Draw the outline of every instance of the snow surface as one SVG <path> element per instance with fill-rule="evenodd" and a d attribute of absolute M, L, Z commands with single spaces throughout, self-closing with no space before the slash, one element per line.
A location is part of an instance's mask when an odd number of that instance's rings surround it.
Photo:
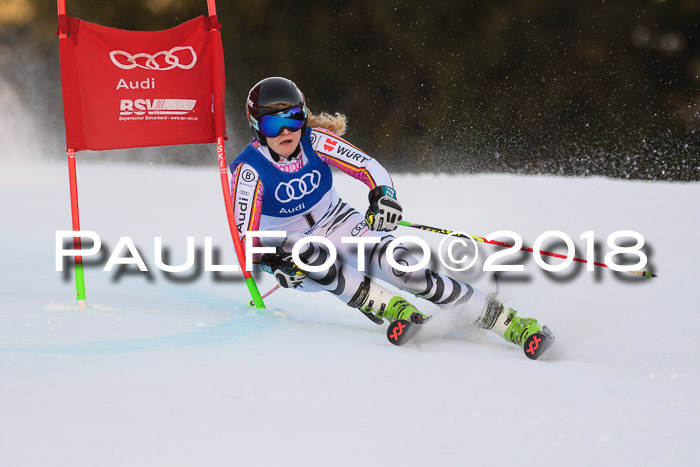
<path fill-rule="evenodd" d="M 0 309 L 0 466 L 332 466 L 633 465 L 700 465 L 700 455 L 694 443 L 700 430 L 698 357 L 700 317 L 694 296 L 697 283 L 700 185 L 610 180 L 492 175 L 403 175 L 394 177 L 407 221 L 461 230 L 480 236 L 502 229 L 517 231 L 529 245 L 543 232 L 558 229 L 572 236 L 582 256 L 581 232 L 593 230 L 602 259 L 608 234 L 618 230 L 635 230 L 644 235 L 655 279 L 576 266 L 556 274 L 544 274 L 528 254 L 517 255 L 526 272 L 501 274 L 499 297 L 508 305 L 549 325 L 559 338 L 549 360 L 534 362 L 492 334 L 460 325 L 458 319 L 443 312 L 416 342 L 400 348 L 389 344 L 381 328 L 330 296 L 280 290 L 267 299 L 268 311 L 252 310 L 239 273 L 205 273 L 200 267 L 187 273 L 167 274 L 155 268 L 153 238 L 160 235 L 171 253 L 170 264 L 184 263 L 186 236 L 194 236 L 200 253 L 206 235 L 213 237 L 220 263 L 234 264 L 216 164 L 200 168 L 108 163 L 108 156 L 78 155 L 78 174 L 82 227 L 101 234 L 104 256 L 86 266 L 87 310 L 77 308 L 71 267 L 64 273 L 55 271 L 55 231 L 71 229 L 67 169 L 64 159 L 22 164 L 13 156 L 0 160 L 0 211 L 3 227 Z M 132 267 L 103 272 L 104 263 L 122 235 L 132 237 L 150 271 L 147 275 Z M 341 196 L 363 210 L 367 192 L 360 183 L 337 173 Z M 492 276 L 475 270 L 457 275 L 488 292 L 496 289 Z M 422 236 L 436 248 L 442 237 L 401 227 L 400 234 Z M 418 299 L 413 302 L 432 314 L 436 308 Z M 499 249 L 482 244 L 481 259 Z M 274 282 L 261 276 L 260 289 L 266 292 Z"/>

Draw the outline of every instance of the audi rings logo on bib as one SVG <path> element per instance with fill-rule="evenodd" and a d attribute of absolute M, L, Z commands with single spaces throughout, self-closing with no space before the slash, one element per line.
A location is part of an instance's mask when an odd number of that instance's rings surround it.
<path fill-rule="evenodd" d="M 321 179 L 321 175 L 318 170 L 314 170 L 310 173 L 308 173 L 299 178 L 292 179 L 288 182 L 283 182 L 278 185 L 275 191 L 275 198 L 282 203 L 287 203 L 295 200 L 299 200 L 316 190 L 320 185 Z"/>
<path fill-rule="evenodd" d="M 197 61 L 197 56 L 194 50 L 191 46 L 177 46 L 165 51 L 160 51 L 154 54 L 142 53 L 131 54 L 125 51 L 115 50 L 109 53 L 110 58 L 114 65 L 122 69 L 127 70 L 138 68 L 149 70 L 166 71 L 176 68 L 189 69 L 193 68 Z"/>

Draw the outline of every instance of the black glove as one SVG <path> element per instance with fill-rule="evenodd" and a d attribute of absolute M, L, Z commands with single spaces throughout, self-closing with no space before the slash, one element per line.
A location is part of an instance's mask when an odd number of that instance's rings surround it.
<path fill-rule="evenodd" d="M 307 276 L 308 272 L 301 270 L 294 262 L 291 253 L 287 253 L 282 248 L 278 247 L 276 253 L 266 253 L 262 255 L 261 260 L 262 269 L 267 272 L 273 274 L 280 286 L 284 288 L 295 288 L 299 286 Z"/>
<path fill-rule="evenodd" d="M 365 216 L 366 221 L 371 230 L 380 231 L 392 231 L 397 228 L 402 218 L 402 208 L 400 204 L 396 199 L 396 192 L 392 187 L 386 186 L 378 186 L 369 192 L 369 201 L 370 205 Z"/>

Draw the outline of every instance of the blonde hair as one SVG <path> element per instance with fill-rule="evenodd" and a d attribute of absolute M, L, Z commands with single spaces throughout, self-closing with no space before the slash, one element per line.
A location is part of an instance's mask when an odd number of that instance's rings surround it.
<path fill-rule="evenodd" d="M 323 112 L 317 115 L 313 114 L 309 109 L 308 126 L 311 128 L 323 128 L 341 137 L 345 133 L 347 126 L 347 118 L 344 114 L 336 113 L 333 115 Z"/>

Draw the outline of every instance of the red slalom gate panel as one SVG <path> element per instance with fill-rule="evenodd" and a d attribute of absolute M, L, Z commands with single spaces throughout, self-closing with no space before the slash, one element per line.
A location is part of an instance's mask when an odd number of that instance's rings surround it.
<path fill-rule="evenodd" d="M 216 19 L 204 16 L 196 18 L 164 31 L 129 31 L 101 26 L 59 14 L 59 32 L 68 36 L 60 41 L 61 70 L 66 130 L 67 148 L 98 150 L 186 144 L 215 143 L 217 136 L 225 135 L 225 120 L 223 116 L 224 76 L 213 76 L 217 73 L 223 74 L 223 57 Z"/>
<path fill-rule="evenodd" d="M 96 25 L 66 15 L 65 0 L 58 0 L 58 29 L 71 200 L 74 231 L 80 226 L 74 152 L 82 150 L 101 150 L 170 145 L 216 143 L 218 162 L 227 218 L 237 256 L 241 267 L 245 264 L 240 240 L 233 217 L 224 144 L 226 138 L 225 111 L 225 80 L 223 49 L 214 0 L 207 0 L 208 16 L 201 16 L 164 31 L 128 31 Z M 251 273 L 241 268 L 256 307 L 264 309 L 264 304 Z M 78 259 L 75 266 L 78 303 L 85 308 L 85 295 L 82 264 Z M 80 250 L 80 239 L 75 237 L 74 248 Z"/>

